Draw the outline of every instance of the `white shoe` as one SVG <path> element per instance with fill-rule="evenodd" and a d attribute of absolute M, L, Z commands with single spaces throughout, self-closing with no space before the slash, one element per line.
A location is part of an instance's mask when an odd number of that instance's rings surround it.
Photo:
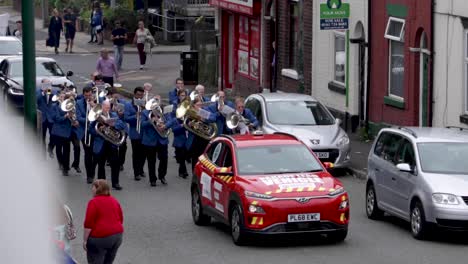
<path fill-rule="evenodd" d="M 143 65 L 140 65 L 140 70 L 143 70 Z"/>

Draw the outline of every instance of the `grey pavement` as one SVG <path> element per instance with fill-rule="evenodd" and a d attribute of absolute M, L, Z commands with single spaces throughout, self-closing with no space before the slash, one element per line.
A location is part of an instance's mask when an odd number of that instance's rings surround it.
<path fill-rule="evenodd" d="M 361 139 L 357 133 L 347 133 L 350 139 L 351 151 L 351 165 L 350 169 L 355 177 L 362 179 L 367 179 L 367 158 L 373 142 L 373 140 L 365 140 Z"/>

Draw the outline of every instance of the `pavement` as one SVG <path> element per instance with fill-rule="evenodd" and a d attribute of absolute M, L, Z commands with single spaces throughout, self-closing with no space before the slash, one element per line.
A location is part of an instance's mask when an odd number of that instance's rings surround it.
<path fill-rule="evenodd" d="M 367 179 L 367 160 L 373 141 L 369 140 L 362 139 L 357 133 L 353 133 L 349 132 L 348 135 L 350 139 L 351 151 L 351 161 L 350 170 L 354 176 L 360 179 Z"/>

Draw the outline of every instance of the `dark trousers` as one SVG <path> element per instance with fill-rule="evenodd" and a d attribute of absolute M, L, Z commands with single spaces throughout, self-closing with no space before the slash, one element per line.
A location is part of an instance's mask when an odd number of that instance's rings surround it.
<path fill-rule="evenodd" d="M 148 163 L 148 170 L 150 182 L 156 182 L 157 178 L 156 171 L 156 157 L 159 161 L 158 172 L 159 179 L 165 179 L 166 173 L 167 173 L 168 159 L 168 146 L 166 145 L 156 145 L 158 146 L 154 147 L 145 146 Z"/>
<path fill-rule="evenodd" d="M 98 179 L 106 179 L 105 171 L 106 161 L 109 160 L 111 167 L 111 178 L 113 186 L 119 184 L 119 176 L 120 168 L 118 156 L 118 149 L 113 146 L 110 142 L 105 141 L 102 149 L 100 153 L 93 155 L 93 170 L 95 171 L 96 166 L 98 166 Z"/>
<path fill-rule="evenodd" d="M 68 171 L 70 168 L 70 140 L 71 139 L 58 136 L 54 136 L 54 139 L 56 143 L 56 149 L 57 159 L 59 163 L 64 171 Z"/>
<path fill-rule="evenodd" d="M 187 151 L 185 147 L 175 147 L 175 154 L 176 160 L 179 165 L 179 174 L 186 174 L 187 172 L 186 163 L 187 155 Z"/>
<path fill-rule="evenodd" d="M 114 85 L 114 78 L 112 76 L 110 77 L 103 76 L 102 79 L 104 83 L 107 83 L 112 86 Z"/>
<path fill-rule="evenodd" d="M 123 236 L 122 234 L 117 234 L 102 238 L 97 238 L 89 237 L 86 245 L 87 249 L 86 254 L 87 252 L 87 260 L 89 264 L 109 264 L 113 263 L 120 245 L 122 244 Z"/>
<path fill-rule="evenodd" d="M 144 147 L 141 143 L 141 139 L 138 140 L 131 140 L 132 152 L 132 162 L 133 166 L 134 176 L 140 176 L 145 173 L 144 172 L 144 165 L 146 158 L 145 151 L 146 151 Z"/>
<path fill-rule="evenodd" d="M 84 153 L 84 161 L 87 179 L 94 179 L 95 169 L 93 162 L 93 140 L 91 140 L 90 146 L 86 146 L 85 142 L 83 138 L 82 142 Z"/>
<path fill-rule="evenodd" d="M 119 165 L 122 166 L 125 164 L 125 161 L 127 149 L 127 141 L 125 140 L 122 145 L 120 145 L 118 149 L 119 155 Z"/>
<path fill-rule="evenodd" d="M 42 124 L 42 140 L 44 148 L 45 150 L 46 148 L 48 152 L 52 152 L 55 146 L 55 141 L 54 143 L 53 137 L 50 133 L 52 129 L 53 124 L 52 122 L 44 121 Z M 49 143 L 47 146 L 46 142 L 46 139 L 47 131 L 49 131 Z"/>
<path fill-rule="evenodd" d="M 145 65 L 146 63 L 146 53 L 144 51 L 144 44 L 142 43 L 138 43 L 137 46 L 139 56 L 140 64 L 141 65 Z"/>
<path fill-rule="evenodd" d="M 191 147 L 189 151 L 190 153 L 192 169 L 192 173 L 200 155 L 202 155 L 205 149 L 209 142 L 209 141 L 197 136 L 195 136 Z"/>
<path fill-rule="evenodd" d="M 78 168 L 80 164 L 80 152 L 81 148 L 80 145 L 80 141 L 77 137 L 76 134 L 72 133 L 71 142 L 73 146 L 74 159 L 72 165 L 73 168 Z"/>

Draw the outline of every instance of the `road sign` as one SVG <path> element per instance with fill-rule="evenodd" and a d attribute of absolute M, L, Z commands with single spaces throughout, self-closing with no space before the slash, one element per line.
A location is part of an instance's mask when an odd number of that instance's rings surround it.
<path fill-rule="evenodd" d="M 350 14 L 350 5 L 348 0 L 321 0 L 320 7 L 320 30 L 345 30 L 349 28 L 349 24 L 348 22 Z"/>

